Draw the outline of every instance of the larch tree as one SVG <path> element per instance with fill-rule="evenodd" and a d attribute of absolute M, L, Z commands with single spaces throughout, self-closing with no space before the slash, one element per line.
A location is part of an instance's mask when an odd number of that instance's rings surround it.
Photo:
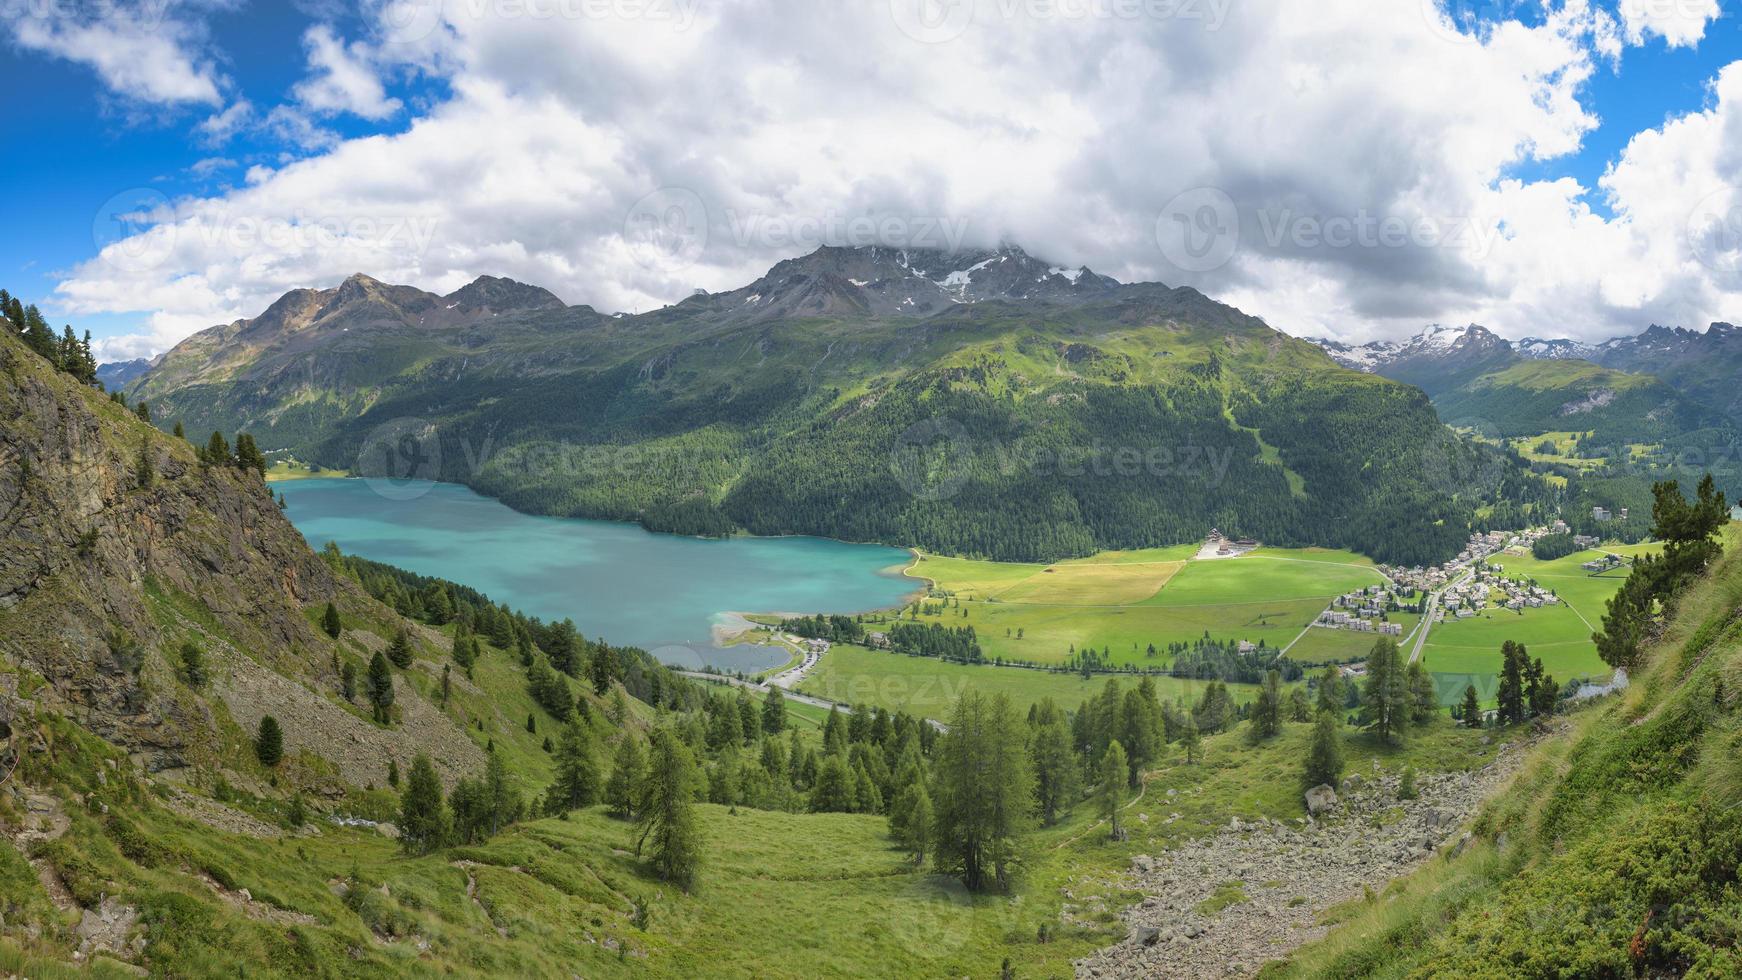
<path fill-rule="evenodd" d="M 670 730 L 662 728 L 654 732 L 649 761 L 640 796 L 644 806 L 637 822 L 640 830 L 635 851 L 637 858 L 648 850 L 650 868 L 663 880 L 670 881 L 688 890 L 694 883 L 701 859 L 701 839 L 693 809 L 695 766 L 687 748 Z"/>

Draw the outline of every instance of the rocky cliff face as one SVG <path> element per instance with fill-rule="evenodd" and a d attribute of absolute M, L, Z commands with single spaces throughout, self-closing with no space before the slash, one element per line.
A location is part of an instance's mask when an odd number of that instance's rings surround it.
<path fill-rule="evenodd" d="M 15 674 L 44 701 L 106 739 L 129 748 L 153 769 L 177 766 L 221 744 L 223 719 L 258 716 L 246 699 L 211 694 L 248 688 L 238 680 L 271 673 L 298 690 L 303 701 L 331 700 L 333 643 L 313 628 L 306 608 L 332 600 L 347 611 L 389 622 L 396 618 L 311 553 L 256 474 L 227 466 L 203 466 L 185 441 L 164 435 L 94 389 L 77 385 L 7 335 L 0 335 L 0 673 Z M 182 643 L 202 646 L 213 683 L 198 691 L 178 677 Z M 462 768 L 469 742 L 447 753 Z M 150 479 L 141 480 L 141 457 L 150 460 Z"/>

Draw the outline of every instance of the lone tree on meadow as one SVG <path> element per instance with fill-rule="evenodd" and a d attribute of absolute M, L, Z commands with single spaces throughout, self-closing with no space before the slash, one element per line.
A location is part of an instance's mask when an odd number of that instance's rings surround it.
<path fill-rule="evenodd" d="M 269 768 L 276 767 L 283 757 L 283 741 L 281 728 L 273 716 L 265 714 L 260 721 L 254 744 L 256 755 L 261 764 Z"/>
<path fill-rule="evenodd" d="M 658 877 L 687 889 L 693 885 L 700 862 L 701 839 L 693 810 L 695 767 L 688 750 L 670 730 L 660 729 L 654 733 L 648 766 L 640 796 L 643 806 L 638 823 L 640 830 L 635 851 L 637 858 L 650 847 L 650 867 Z"/>
<path fill-rule="evenodd" d="M 337 639 L 341 636 L 343 629 L 341 620 L 335 605 L 330 601 L 325 608 L 322 619 L 322 628 L 332 639 Z"/>

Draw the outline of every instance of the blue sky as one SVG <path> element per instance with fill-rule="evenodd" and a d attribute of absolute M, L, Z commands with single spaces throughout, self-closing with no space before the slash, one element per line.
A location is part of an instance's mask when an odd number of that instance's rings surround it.
<path fill-rule="evenodd" d="M 1359 339 L 1414 331 L 1429 321 L 1484 321 L 1504 334 L 1606 335 L 1742 315 L 1742 194 L 1725 145 L 1730 105 L 1713 81 L 1742 55 L 1742 21 L 1717 0 L 1453 0 L 1485 19 L 1462 34 L 1415 1 L 1325 0 L 1311 16 L 1287 0 L 1210 0 L 1135 20 L 1108 0 L 1085 0 L 1083 18 L 1028 0 L 954 0 L 970 12 L 947 34 L 916 32 L 905 0 L 822 5 L 742 0 L 596 0 L 300 0 L 0 0 L 0 119 L 25 151 L 0 155 L 14 234 L 0 241 L 0 284 L 98 337 L 107 357 L 157 353 L 199 327 L 256 313 L 285 288 L 330 285 L 352 270 L 445 291 L 481 274 L 513 275 L 606 310 L 637 310 L 748 281 L 781 257 L 842 240 L 844 220 L 876 217 L 884 244 L 931 246 L 922 229 L 961 225 L 970 245 L 1013 239 L 1035 254 L 1129 278 L 1195 285 L 1292 332 Z M 1212 269 L 1181 263 L 1164 240 L 1169 207 L 1213 191 L 1242 240 Z M 1316 234 L 1255 243 L 1252 231 L 1280 212 L 1298 225 L 1374 216 L 1434 224 L 1440 234 L 1394 246 L 1327 248 Z M 263 244 L 225 234 L 239 221 L 332 224 L 336 238 Z M 679 210 L 680 241 L 637 231 Z M 148 254 L 150 263 L 114 262 L 99 253 L 117 242 Z M 167 206 L 147 219 L 111 220 L 139 200 Z M 1715 213 L 1715 236 L 1687 231 Z M 1598 183 L 1616 168 L 1614 196 Z M 1652 152 L 1628 150 L 1642 132 Z"/>

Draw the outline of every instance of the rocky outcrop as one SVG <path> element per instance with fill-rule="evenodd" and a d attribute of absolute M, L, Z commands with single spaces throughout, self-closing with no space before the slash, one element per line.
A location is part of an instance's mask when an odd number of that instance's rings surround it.
<path fill-rule="evenodd" d="M 225 465 L 203 466 L 188 443 L 155 430 L 126 407 L 56 371 L 7 333 L 0 333 L 0 669 L 21 665 L 48 682 L 34 698 L 130 751 L 150 770 L 178 767 L 197 760 L 223 766 L 221 718 L 249 725 L 275 707 L 280 719 L 326 718 L 319 734 L 342 746 L 339 773 L 366 784 L 390 755 L 408 759 L 419 747 L 437 757 L 449 778 L 482 765 L 482 755 L 453 723 L 407 688 L 401 699 L 402 714 L 419 722 L 415 734 L 372 726 L 335 702 L 334 643 L 312 627 L 307 609 L 331 601 L 350 612 L 391 626 L 399 618 L 314 555 L 256 474 Z M 204 650 L 211 682 L 197 692 L 179 681 L 180 646 L 191 640 Z M 324 755 L 328 744 L 292 736 L 290 745 Z M 149 460 L 149 478 L 142 479 L 141 459 Z"/>
<path fill-rule="evenodd" d="M 1398 775 L 1347 781 L 1340 803 L 1328 785 L 1315 788 L 1324 816 L 1287 822 L 1234 819 L 1225 830 L 1157 856 L 1137 855 L 1125 884 L 1147 897 L 1123 915 L 1130 929 L 1126 941 L 1077 962 L 1077 976 L 1101 978 L 1202 978 L 1252 975 L 1265 963 L 1323 935 L 1322 914 L 1330 907 L 1381 887 L 1443 850 L 1459 851 L 1466 836 L 1459 828 L 1513 773 L 1526 754 L 1518 747 L 1503 747 L 1499 759 L 1480 770 L 1418 776 L 1416 800 L 1397 799 Z"/>

